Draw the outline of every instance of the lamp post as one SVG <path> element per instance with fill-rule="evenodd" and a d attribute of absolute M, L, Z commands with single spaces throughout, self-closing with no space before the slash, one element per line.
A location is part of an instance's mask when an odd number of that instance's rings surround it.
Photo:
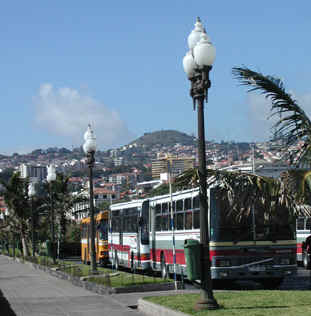
<path fill-rule="evenodd" d="M 89 169 L 89 202 L 90 214 L 91 236 L 91 273 L 96 274 L 97 272 L 96 258 L 95 241 L 95 228 L 94 211 L 93 188 L 93 170 L 95 159 L 94 157 L 96 149 L 96 139 L 93 131 L 89 123 L 87 130 L 84 135 L 84 139 L 85 141 L 83 145 L 83 149 L 87 157 L 87 162 Z"/>
<path fill-rule="evenodd" d="M 52 191 L 52 182 L 56 180 L 56 176 L 55 167 L 53 164 L 49 164 L 51 165 L 47 166 L 47 181 L 49 184 L 50 197 L 51 215 L 51 247 L 53 263 L 54 264 L 56 263 L 55 252 L 54 246 L 55 240 L 54 217 L 54 209 Z"/>
<path fill-rule="evenodd" d="M 30 182 L 28 188 L 28 194 L 31 200 L 31 227 L 32 245 L 32 255 L 34 258 L 35 254 L 35 233 L 34 220 L 33 203 L 33 198 L 36 193 L 34 183 Z"/>
<path fill-rule="evenodd" d="M 198 139 L 199 181 L 200 189 L 199 193 L 200 209 L 200 235 L 201 257 L 201 285 L 200 298 L 194 307 L 198 310 L 207 309 L 217 309 L 219 306 L 213 295 L 211 275 L 211 267 L 209 246 L 208 217 L 206 174 L 205 138 L 204 117 L 204 103 L 208 98 L 208 90 L 211 85 L 209 78 L 209 73 L 212 68 L 216 53 L 215 49 L 210 41 L 202 24 L 199 18 L 197 18 L 194 29 L 188 37 L 188 45 L 190 50 L 183 59 L 183 67 L 191 83 L 190 95 L 193 100 L 194 111 L 196 106 L 198 110 Z"/>

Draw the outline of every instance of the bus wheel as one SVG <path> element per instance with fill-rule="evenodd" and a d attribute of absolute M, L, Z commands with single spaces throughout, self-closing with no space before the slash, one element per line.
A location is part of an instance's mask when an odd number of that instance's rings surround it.
<path fill-rule="evenodd" d="M 161 259 L 161 275 L 162 279 L 166 279 L 168 276 L 168 271 L 167 266 L 165 262 L 165 258 L 164 254 L 162 254 Z"/>
<path fill-rule="evenodd" d="M 303 257 L 303 265 L 305 269 L 310 270 L 311 267 L 310 258 L 307 252 L 305 251 L 304 250 Z"/>

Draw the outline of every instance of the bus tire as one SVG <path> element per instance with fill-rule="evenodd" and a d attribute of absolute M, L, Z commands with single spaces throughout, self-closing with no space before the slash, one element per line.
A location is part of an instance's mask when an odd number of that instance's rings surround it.
<path fill-rule="evenodd" d="M 310 258 L 309 254 L 305 251 L 304 250 L 303 257 L 303 265 L 305 269 L 310 270 L 311 268 Z"/>
<path fill-rule="evenodd" d="M 162 279 L 167 279 L 168 275 L 168 270 L 167 266 L 165 262 L 165 257 L 163 253 L 161 256 L 161 275 Z"/>

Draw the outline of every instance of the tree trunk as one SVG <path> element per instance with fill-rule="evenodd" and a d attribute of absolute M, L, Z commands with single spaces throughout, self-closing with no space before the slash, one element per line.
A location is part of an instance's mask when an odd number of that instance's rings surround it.
<path fill-rule="evenodd" d="M 29 255 L 29 251 L 28 246 L 26 241 L 25 232 L 25 227 L 24 223 L 22 223 L 21 232 L 21 237 L 22 247 L 23 255 L 24 257 L 28 257 Z"/>

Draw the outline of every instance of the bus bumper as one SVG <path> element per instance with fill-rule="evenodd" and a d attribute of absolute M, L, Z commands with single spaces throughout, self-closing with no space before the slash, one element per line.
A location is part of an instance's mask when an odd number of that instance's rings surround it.
<path fill-rule="evenodd" d="M 273 278 L 283 278 L 287 276 L 294 275 L 297 273 L 297 265 L 288 265 L 284 266 L 278 265 L 273 265 L 268 267 L 266 266 L 255 266 L 242 268 L 238 267 L 211 267 L 211 275 L 212 279 L 227 280 L 251 280 Z"/>

